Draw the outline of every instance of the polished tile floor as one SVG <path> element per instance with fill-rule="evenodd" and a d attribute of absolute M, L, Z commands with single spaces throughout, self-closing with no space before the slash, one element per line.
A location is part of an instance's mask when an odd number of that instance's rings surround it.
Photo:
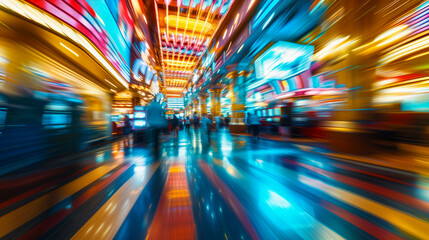
<path fill-rule="evenodd" d="M 291 143 L 231 135 L 226 131 L 212 132 L 210 144 L 206 135 L 192 129 L 189 133 L 181 131 L 178 139 L 168 138 L 162 144 L 162 159 L 153 160 L 149 146 L 137 145 L 130 147 L 119 141 L 80 154 L 72 160 L 48 162 L 25 168 L 0 178 L 0 238 L 7 239 L 230 239 L 429 239 L 429 179 L 416 174 L 340 159 L 332 159 L 319 153 L 327 150 L 298 146 Z"/>

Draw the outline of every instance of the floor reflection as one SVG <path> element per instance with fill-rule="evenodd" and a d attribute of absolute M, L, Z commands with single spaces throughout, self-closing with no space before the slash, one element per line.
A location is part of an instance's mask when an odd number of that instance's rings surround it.
<path fill-rule="evenodd" d="M 27 168 L 1 178 L 0 227 L 0 236 L 7 238 L 33 239 L 38 238 L 73 239 L 361 239 L 384 238 L 392 239 L 415 238 L 428 239 L 429 211 L 427 178 L 423 176 L 406 174 L 388 169 L 335 160 L 290 143 L 236 136 L 223 129 L 212 133 L 210 143 L 202 138 L 201 131 L 192 129 L 189 133 L 181 131 L 178 138 L 163 137 L 161 159 L 154 160 L 150 143 L 131 146 L 117 141 L 76 156 L 73 161 L 60 161 L 33 168 Z"/>

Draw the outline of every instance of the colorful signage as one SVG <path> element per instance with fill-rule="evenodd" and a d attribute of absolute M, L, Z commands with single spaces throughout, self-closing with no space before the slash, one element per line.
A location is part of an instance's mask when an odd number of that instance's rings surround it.
<path fill-rule="evenodd" d="M 124 0 L 109 0 L 108 2 L 96 0 L 82 0 L 78 1 L 72 0 L 57 1 L 37 0 L 26 0 L 30 3 L 53 15 L 59 19 L 73 27 L 87 37 L 101 52 L 122 76 L 128 81 L 130 81 L 130 50 L 131 40 L 130 36 L 132 35 L 134 25 L 130 14 Z"/>
<path fill-rule="evenodd" d="M 167 98 L 167 108 L 172 109 L 183 109 L 184 107 L 184 99 L 182 98 Z"/>
<path fill-rule="evenodd" d="M 135 108 L 134 106 L 133 124 L 133 129 L 136 130 L 141 130 L 146 128 L 147 126 L 147 112 L 143 110 L 144 109 L 140 106 L 136 106 Z"/>
<path fill-rule="evenodd" d="M 255 62 L 255 70 L 257 79 L 272 80 L 277 79 L 275 80 L 285 79 L 292 77 L 301 73 L 305 71 L 310 68 L 311 62 L 311 58 L 314 52 L 314 46 L 308 45 L 304 45 L 286 42 L 277 42 L 261 55 Z"/>

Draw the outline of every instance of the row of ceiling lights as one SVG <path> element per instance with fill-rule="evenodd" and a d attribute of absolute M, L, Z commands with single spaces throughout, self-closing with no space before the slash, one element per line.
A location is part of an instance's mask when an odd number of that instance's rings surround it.
<path fill-rule="evenodd" d="M 161 44 L 164 43 L 161 49 L 162 66 L 167 87 L 167 92 L 182 92 L 186 82 L 179 87 L 172 87 L 178 85 L 176 80 L 181 74 L 182 80 L 187 81 L 192 75 L 193 70 L 200 59 L 202 51 L 207 47 L 208 40 L 208 35 L 213 32 L 215 16 L 219 14 L 220 10 L 224 8 L 225 4 L 230 4 L 231 2 L 227 0 L 217 1 L 197 1 L 200 3 L 189 4 L 185 1 L 176 1 L 177 13 L 173 14 L 169 13 L 171 1 L 166 0 L 162 4 L 166 4 L 165 11 L 165 17 L 160 18 L 160 5 L 159 1 L 156 9 L 158 24 L 158 29 L 159 33 L 164 33 L 159 35 Z M 180 10 L 182 4 L 188 7 L 186 17 L 181 15 Z M 179 74 L 171 72 L 181 70 L 186 73 Z M 160 27 L 161 23 L 166 30 L 162 31 Z M 194 12 L 198 13 L 196 15 L 190 16 Z M 189 39 L 193 40 L 189 44 Z M 183 31 L 183 34 L 179 33 Z"/>

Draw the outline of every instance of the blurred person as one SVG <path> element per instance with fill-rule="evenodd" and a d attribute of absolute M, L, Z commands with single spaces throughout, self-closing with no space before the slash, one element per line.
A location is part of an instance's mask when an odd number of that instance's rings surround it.
<path fill-rule="evenodd" d="M 125 138 L 125 147 L 129 147 L 131 144 L 131 138 L 130 136 L 132 132 L 132 125 L 131 120 L 126 113 L 125 115 L 124 113 L 124 120 L 123 134 Z"/>
<path fill-rule="evenodd" d="M 217 131 L 218 130 L 220 126 L 220 122 L 221 120 L 219 116 L 215 116 L 214 118 L 215 122 L 215 131 Z"/>
<path fill-rule="evenodd" d="M 251 133 L 253 133 L 253 136 L 259 139 L 260 124 L 260 120 L 258 116 L 255 114 L 251 114 L 249 113 L 248 123 L 249 123 Z"/>
<path fill-rule="evenodd" d="M 177 117 L 176 114 L 173 114 L 173 117 L 171 121 L 172 129 L 172 131 L 173 137 L 178 138 L 178 134 L 179 130 L 180 121 Z"/>
<path fill-rule="evenodd" d="M 194 112 L 193 117 L 193 124 L 195 129 L 197 129 L 199 125 L 199 119 L 197 113 L 198 112 Z"/>
<path fill-rule="evenodd" d="M 280 129 L 280 134 L 283 136 L 289 137 L 290 135 L 291 119 L 289 115 L 287 114 L 283 114 L 280 119 L 280 126 L 279 131 Z"/>
<path fill-rule="evenodd" d="M 245 121 L 247 133 L 251 133 L 251 130 L 249 122 L 250 116 L 251 115 L 250 112 L 247 112 L 246 114 Z"/>
<path fill-rule="evenodd" d="M 228 115 L 226 116 L 224 122 L 225 120 L 225 127 L 228 128 L 229 128 L 230 118 L 230 116 Z"/>
<path fill-rule="evenodd" d="M 168 116 L 167 122 L 168 128 L 168 134 L 172 134 L 172 120 L 171 116 Z"/>
<path fill-rule="evenodd" d="M 153 151 L 154 149 L 154 153 L 155 159 L 159 159 L 159 148 L 160 142 L 159 137 L 162 129 L 167 125 L 166 120 L 164 116 L 164 111 L 160 103 L 159 103 L 155 100 L 154 100 L 148 105 L 147 109 L 148 125 L 150 127 L 151 131 L 152 139 L 154 146 Z"/>
<path fill-rule="evenodd" d="M 185 121 L 185 126 L 186 132 L 189 132 L 190 128 L 191 121 L 190 120 L 189 116 L 186 117 L 184 123 Z"/>
<path fill-rule="evenodd" d="M 202 139 L 204 139 L 204 134 L 206 134 L 206 138 L 208 143 L 210 144 L 210 137 L 212 125 L 212 120 L 209 118 L 207 114 L 203 114 L 203 117 L 201 119 L 201 131 Z"/>

